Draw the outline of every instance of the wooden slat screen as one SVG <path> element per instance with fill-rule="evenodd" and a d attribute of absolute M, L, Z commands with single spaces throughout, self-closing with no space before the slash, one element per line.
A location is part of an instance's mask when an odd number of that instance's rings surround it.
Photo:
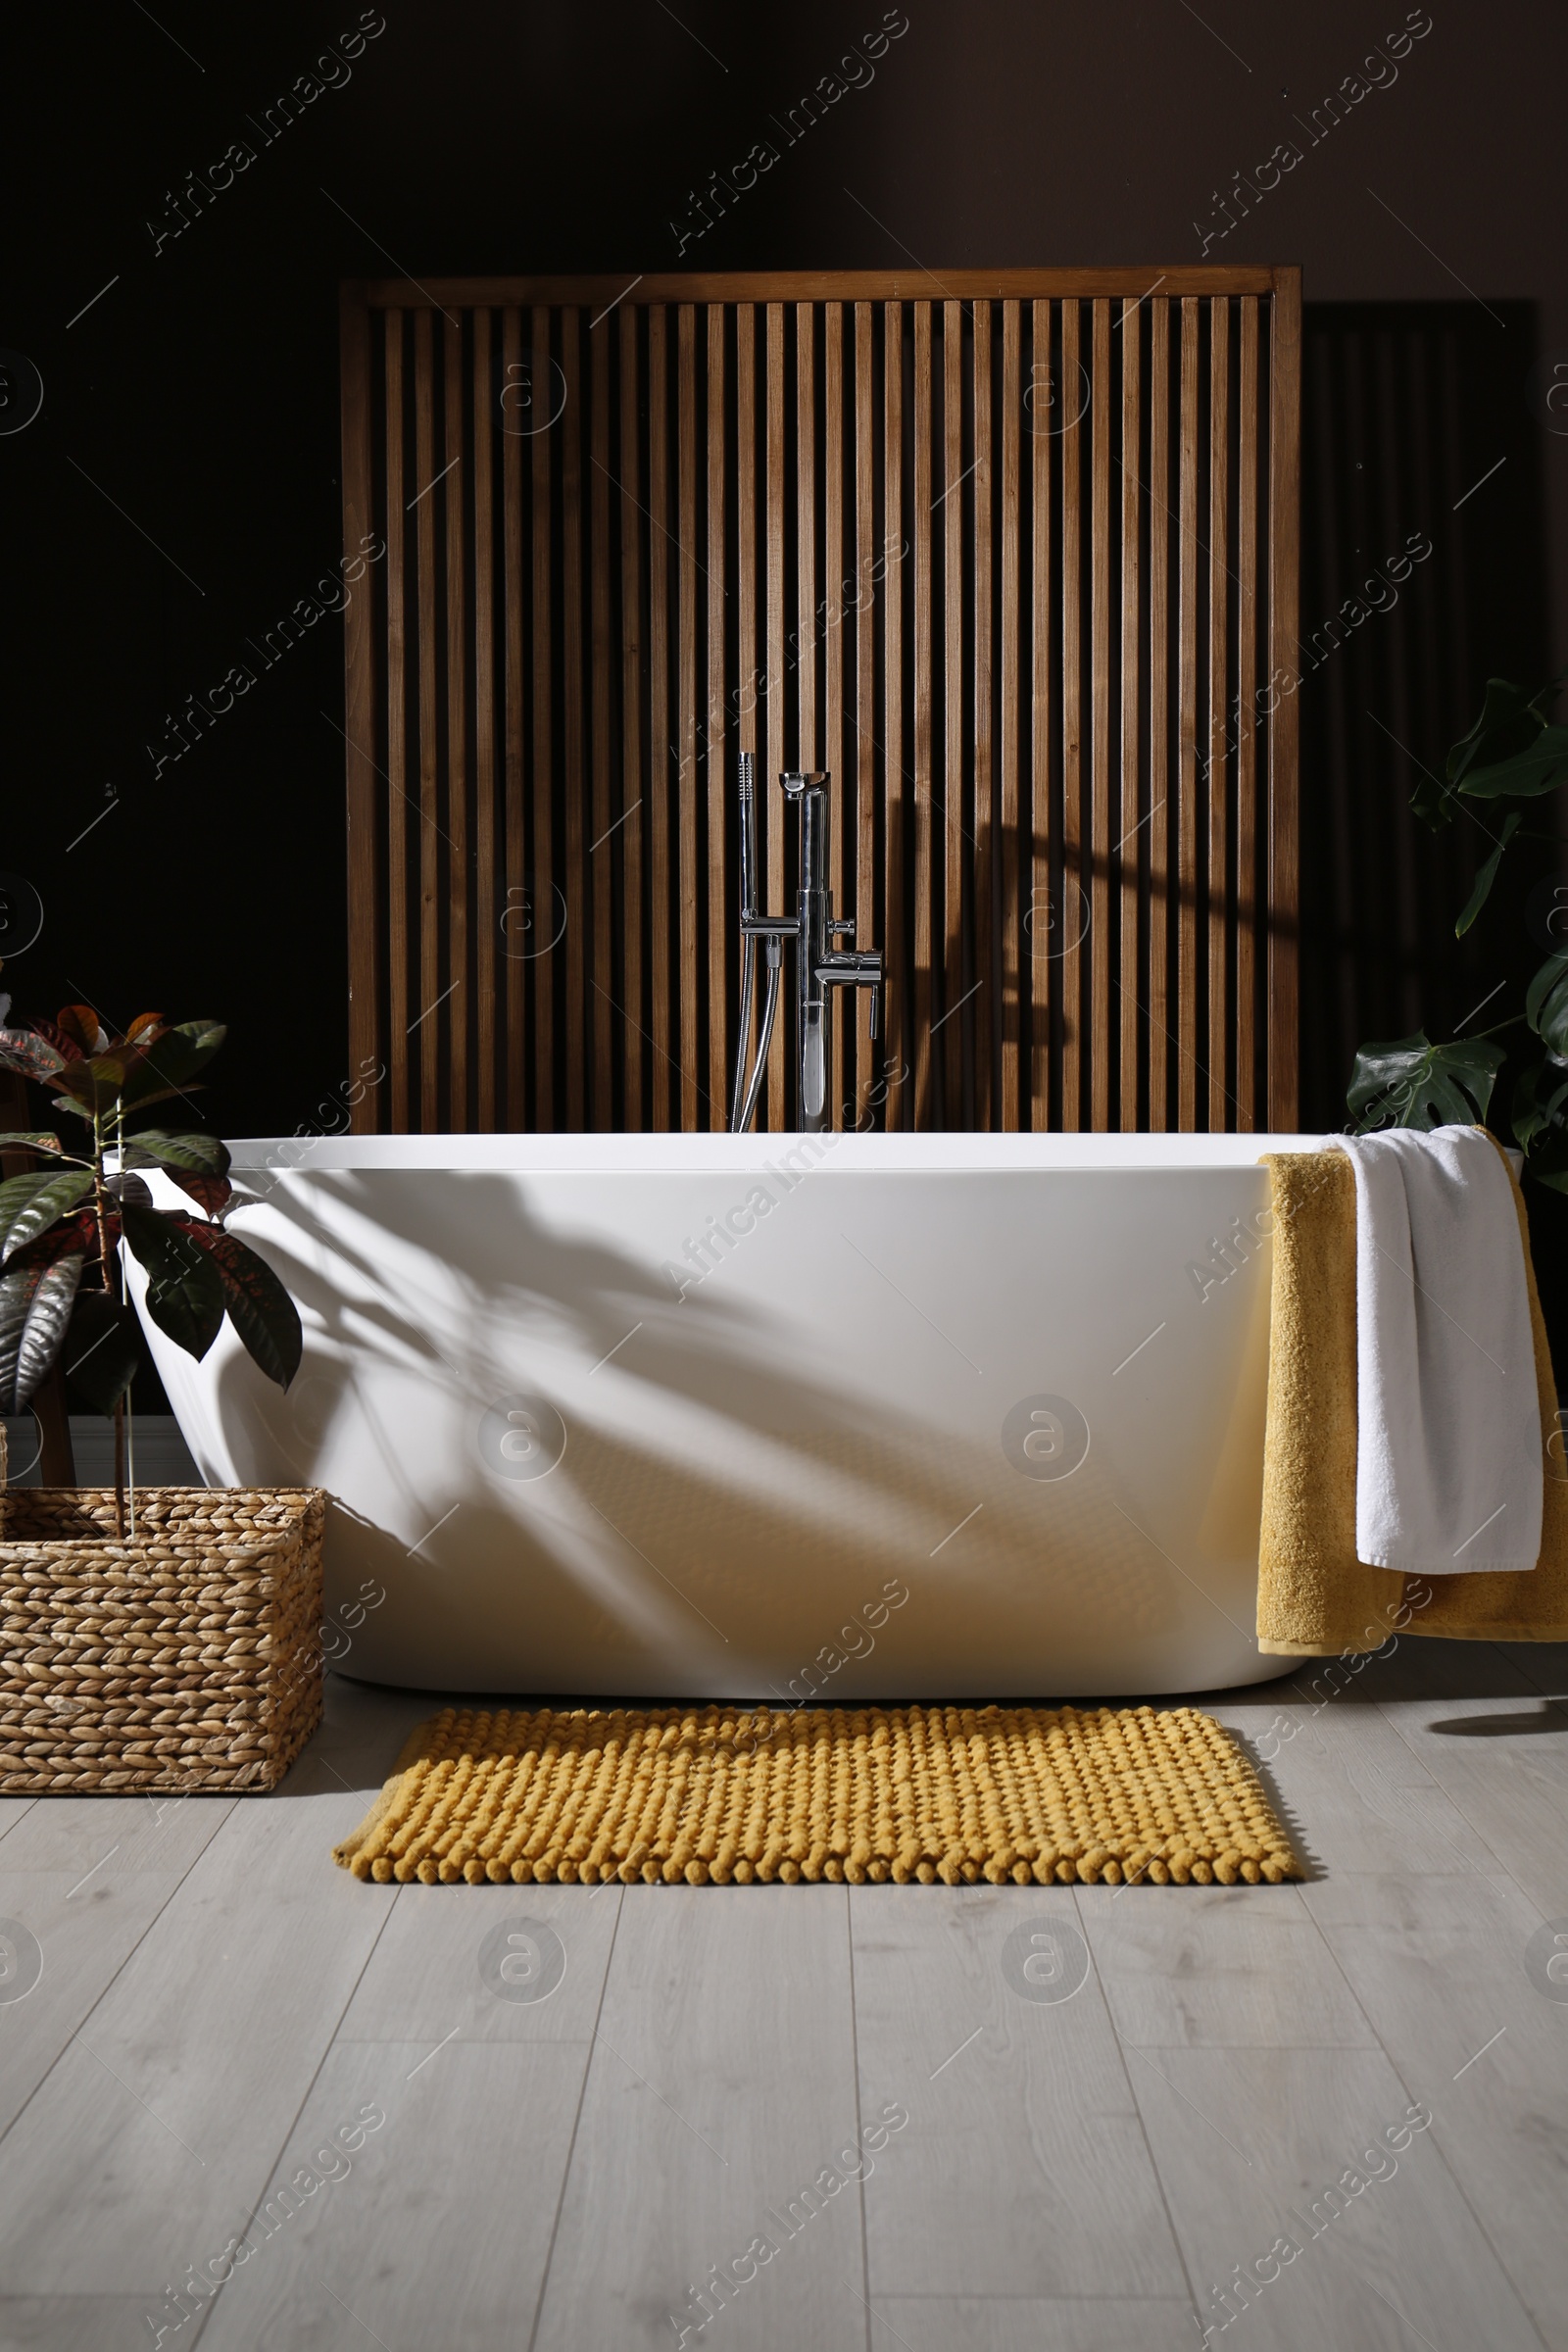
<path fill-rule="evenodd" d="M 872 1042 L 866 1004 L 840 1003 L 833 1081 L 850 1121 L 928 1128 L 1291 1128 L 1297 1116 L 1297 703 L 1269 695 L 1270 673 L 1296 660 L 1300 280 L 1290 269 L 874 275 L 351 284 L 343 296 L 345 535 L 370 562 L 347 611 L 352 1050 L 389 1072 L 357 1115 L 394 1130 L 723 1128 L 736 1048 L 735 754 L 758 755 L 763 903 L 792 906 L 794 842 L 775 778 L 783 765 L 832 769 L 835 901 L 888 960 L 886 1021 Z M 791 1038 L 782 1019 L 758 1118 L 773 1130 L 793 1123 Z"/>

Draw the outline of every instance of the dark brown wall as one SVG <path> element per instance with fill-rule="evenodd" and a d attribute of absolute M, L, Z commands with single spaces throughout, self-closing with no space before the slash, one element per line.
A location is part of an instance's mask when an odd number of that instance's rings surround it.
<path fill-rule="evenodd" d="M 14 53 L 6 154 L 11 274 L 0 338 L 43 370 L 42 413 L 1 446 L 8 673 L 0 714 L 6 866 L 29 875 L 47 902 L 44 938 L 1 981 L 34 1006 L 88 995 L 119 1018 L 143 1007 L 227 1015 L 235 1042 L 213 1075 L 212 1114 L 233 1133 L 328 1123 L 345 1084 L 340 623 L 328 613 L 269 668 L 245 649 L 329 573 L 338 553 L 335 290 L 340 275 L 711 266 L 1134 262 L 1209 259 L 1301 261 L 1309 299 L 1303 619 L 1309 633 L 1412 531 L 1433 544 L 1395 611 L 1368 619 L 1304 683 L 1305 1115 L 1334 1121 L 1354 1039 L 1456 1020 L 1523 952 L 1517 906 L 1462 959 L 1444 944 L 1469 850 L 1431 852 L 1403 811 L 1415 760 L 1433 762 L 1469 714 L 1487 671 L 1543 672 L 1568 648 L 1568 441 L 1545 428 L 1531 370 L 1568 341 L 1561 265 L 1560 117 L 1568 20 L 1546 5 L 1444 6 L 1396 68 L 1312 144 L 1311 114 L 1406 17 L 1402 6 L 1066 8 L 1054 0 L 908 1 L 907 26 L 793 146 L 776 121 L 884 21 L 878 5 L 742 12 L 690 0 L 581 7 L 385 2 L 386 28 L 269 144 L 264 110 L 361 18 L 358 6 L 204 9 L 168 0 L 157 11 L 38 12 Z M 258 684 L 176 760 L 165 721 L 245 661 Z M 689 196 L 768 138 L 779 160 L 699 238 Z M 256 159 L 176 234 L 167 198 L 241 139 Z M 1301 158 L 1225 236 L 1217 195 L 1294 139 Z"/>

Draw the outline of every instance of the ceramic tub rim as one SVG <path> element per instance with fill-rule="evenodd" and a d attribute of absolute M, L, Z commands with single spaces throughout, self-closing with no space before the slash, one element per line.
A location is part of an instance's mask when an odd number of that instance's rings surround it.
<path fill-rule="evenodd" d="M 1317 1152 L 1334 1139 L 1321 1134 L 1092 1133 L 768 1133 L 738 1136 L 721 1133 L 554 1133 L 324 1135 L 239 1139 L 228 1146 L 236 1177 L 326 1172 L 707 1175 L 759 1172 L 787 1153 L 795 1168 L 863 1173 L 1068 1173 L 1183 1172 L 1254 1166 L 1266 1152 Z"/>

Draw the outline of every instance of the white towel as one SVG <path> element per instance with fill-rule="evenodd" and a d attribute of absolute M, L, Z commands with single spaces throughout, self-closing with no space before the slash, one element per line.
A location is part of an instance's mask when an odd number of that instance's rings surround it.
<path fill-rule="evenodd" d="M 1543 1500 L 1541 1423 L 1524 1258 L 1512 1188 L 1496 1149 L 1480 1129 L 1449 1125 L 1429 1133 L 1392 1130 L 1361 1138 L 1331 1138 L 1352 1157 L 1357 1199 L 1358 1446 L 1356 1505 L 1356 1555 L 1367 1564 L 1430 1574 L 1533 1570 L 1540 1553 Z"/>

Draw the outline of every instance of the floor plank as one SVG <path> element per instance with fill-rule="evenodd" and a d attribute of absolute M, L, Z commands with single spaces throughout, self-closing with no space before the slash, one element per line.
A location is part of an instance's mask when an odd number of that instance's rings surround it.
<path fill-rule="evenodd" d="M 1377 2038 L 1292 1886 L 1171 1889 L 1134 1885 L 1123 1888 L 1084 1887 L 1075 1891 L 1078 1910 L 1115 2029 L 1129 2043 L 1172 2046 L 1375 2047 Z"/>
<path fill-rule="evenodd" d="M 1088 1966 L 1069 1890 L 883 1886 L 853 1890 L 857 2026 L 863 2109 L 900 2100 L 912 2120 L 865 2188 L 871 2293 L 1056 2298 L 1095 2294 L 1111 2278 L 1128 2296 L 1181 2296 L 1187 2287 L 1109 2016 L 1092 1973 L 1068 1998 L 1042 2001 L 1017 1990 L 1017 1944 L 1037 1931 L 1057 1939 L 1042 1946 L 1043 1964 L 1073 1982 L 1075 1947 Z"/>
<path fill-rule="evenodd" d="M 708 2289 L 725 2346 L 736 2352 L 865 2352 L 863 2243 L 858 2137 L 883 2094 L 862 2114 L 857 2099 L 847 1889 L 827 1886 L 628 1887 L 623 1900 L 538 2330 L 536 2352 L 576 2352 L 588 2341 L 617 2348 L 669 2346 L 703 2316 L 691 2298 L 721 2265 L 745 2283 Z M 895 2136 L 870 2163 L 895 2168 L 904 2150 Z"/>
<path fill-rule="evenodd" d="M 324 2054 L 393 1899 L 393 1890 L 360 1883 L 330 1865 L 329 1846 L 350 1828 L 359 1799 L 341 1793 L 253 1800 L 234 1807 L 0 2146 L 0 2272 L 12 2293 L 147 2293 L 241 2227 Z"/>
<path fill-rule="evenodd" d="M 1386 2056 L 1362 2051 L 1164 2048 L 1135 2070 L 1133 2082 L 1207 2327 L 1226 2319 L 1209 2294 L 1242 2265 L 1255 2274 L 1245 2311 L 1245 2342 L 1251 2352 L 1299 2352 L 1306 2345 L 1355 2346 L 1355 2352 L 1407 2352 L 1420 2336 L 1443 2352 L 1484 2344 L 1493 2352 L 1541 2352 L 1528 2315 L 1458 2188 L 1429 2129 L 1378 2163 L 1385 2179 L 1367 2180 L 1369 2144 L 1391 2125 L 1398 2134 L 1413 2101 L 1439 2107 L 1449 2085 L 1428 2062 L 1407 2087 Z M 1338 2184 L 1344 2211 L 1323 2193 Z"/>
<path fill-rule="evenodd" d="M 461 2040 L 591 2040 L 624 1889 L 619 1885 L 428 1886 L 410 1884 L 402 1889 L 339 2031 L 338 2040 L 436 2040 L 453 2034 Z M 540 1999 L 529 1999 L 526 1981 L 506 1991 L 496 1990 L 494 1963 L 481 1975 L 491 1940 L 509 1927 L 524 1933 L 528 1922 L 543 1923 L 560 1941 L 565 1965 L 560 1983 Z"/>
<path fill-rule="evenodd" d="M 1531 1686 L 1517 1692 L 1472 1695 L 1459 1691 L 1407 1699 L 1387 1710 L 1401 1738 L 1502 1867 L 1545 1917 L 1568 1913 L 1568 1713 Z"/>
<path fill-rule="evenodd" d="M 360 2042 L 334 2047 L 321 2070 L 243 2238 L 244 2258 L 217 2295 L 199 2337 L 203 2352 L 332 2351 L 378 2340 L 392 2352 L 462 2346 L 462 2352 L 520 2352 L 536 2306 L 587 2064 L 585 2045 L 477 2046 L 460 2040 L 432 2055 L 419 2043 Z"/>
<path fill-rule="evenodd" d="M 0 2069 L 0 2132 L 11 2126 L 233 1809 L 234 1799 L 213 1798 L 45 1798 L 32 1805 L 0 1846 L 0 1916 L 25 1931 L 37 1945 L 42 1968 L 30 1992 L 0 2005 L 5 2064 Z"/>
<path fill-rule="evenodd" d="M 1307 1890 L 1307 1906 L 1405 2079 L 1435 2080 L 1433 2135 L 1552 2352 L 1568 2350 L 1568 2001 L 1554 2001 L 1527 1964 L 1542 1922 L 1511 1882 L 1348 1876 Z"/>
<path fill-rule="evenodd" d="M 1431 1873 L 1489 1871 L 1496 1858 L 1396 1728 L 1395 1707 L 1296 1699 L 1282 1691 L 1272 1708 L 1220 1700 L 1210 1711 L 1240 1738 L 1266 1784 L 1297 1846 L 1315 1877 L 1339 1871 L 1416 1868 Z"/>
<path fill-rule="evenodd" d="M 9 1833 L 25 1815 L 36 1800 L 24 1795 L 0 1796 L 0 1839 L 4 1838 Z"/>
<path fill-rule="evenodd" d="M 876 2298 L 873 2311 L 882 2326 L 873 2330 L 873 2343 L 889 2344 L 889 2328 L 912 2352 L 1193 2352 L 1197 2340 L 1188 2300 L 944 2298 L 896 2296 Z"/>
<path fill-rule="evenodd" d="M 132 2345 L 151 2346 L 152 2337 L 145 2324 L 146 2305 L 144 2298 L 107 2295 L 89 2296 L 16 2297 L 0 2295 L 0 2352 L 128 2352 Z M 190 2339 L 175 2336 L 165 2341 L 182 2345 Z"/>

